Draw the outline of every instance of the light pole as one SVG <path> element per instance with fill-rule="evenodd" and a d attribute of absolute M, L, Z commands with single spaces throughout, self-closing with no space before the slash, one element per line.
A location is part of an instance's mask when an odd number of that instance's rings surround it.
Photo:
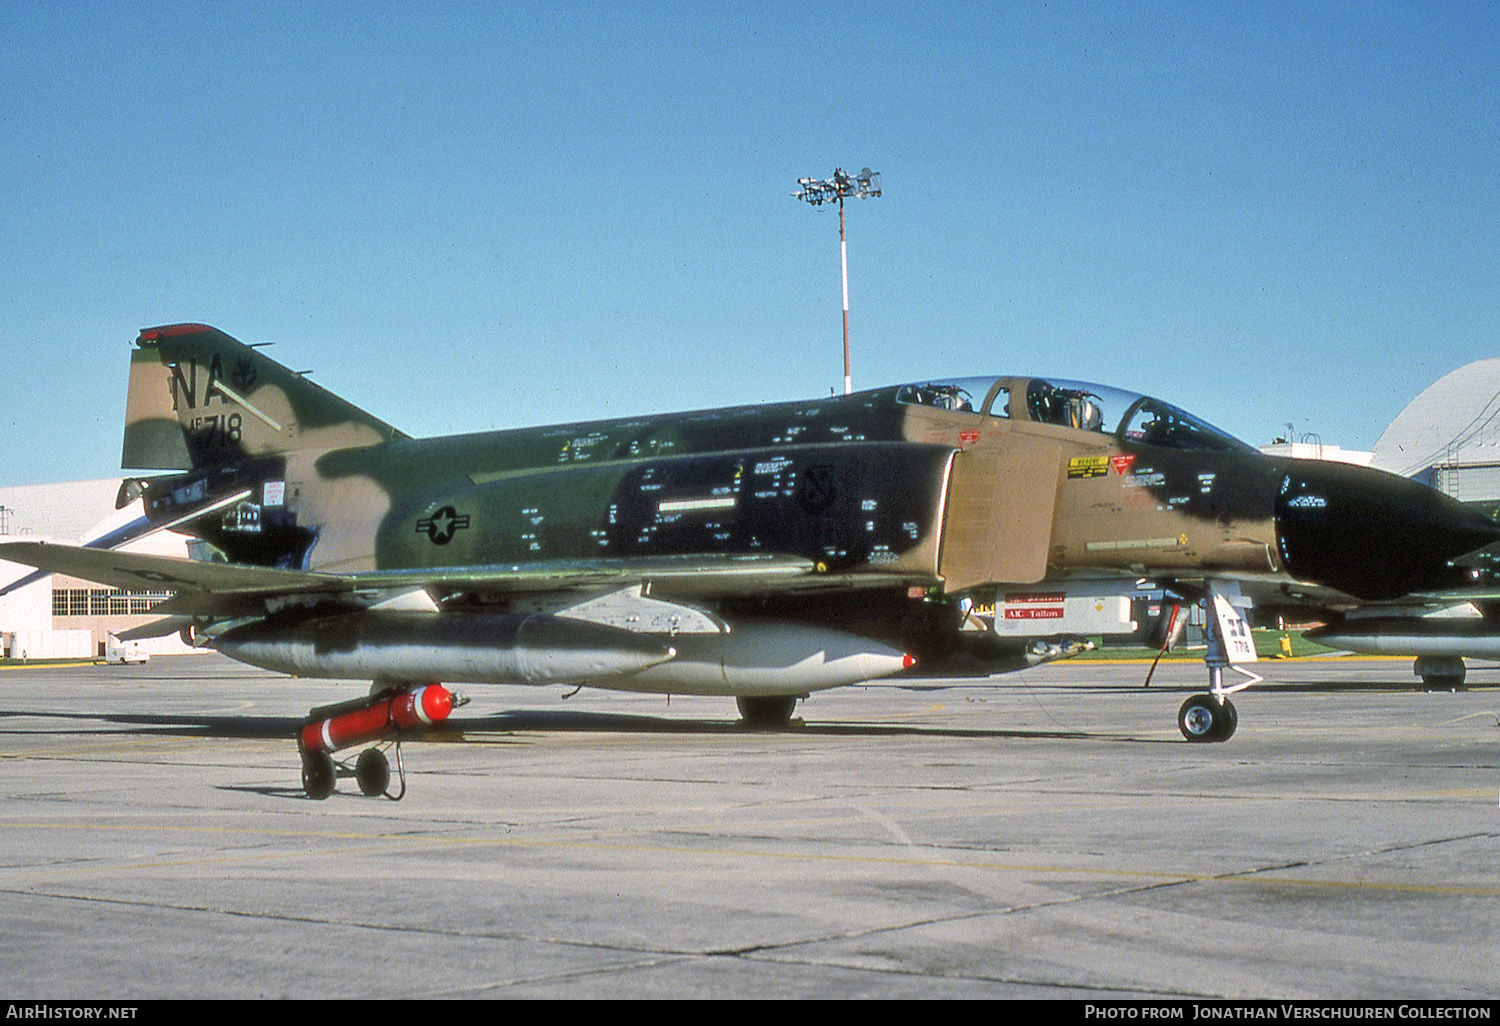
<path fill-rule="evenodd" d="M 844 206 L 845 198 L 879 197 L 881 193 L 880 174 L 865 167 L 858 175 L 852 176 L 837 168 L 832 179 L 822 180 L 803 178 L 798 180 L 800 190 L 792 195 L 816 207 L 826 202 L 838 201 L 840 233 L 843 320 L 844 376 L 845 394 L 852 393 L 852 381 L 850 365 L 848 280 Z"/>

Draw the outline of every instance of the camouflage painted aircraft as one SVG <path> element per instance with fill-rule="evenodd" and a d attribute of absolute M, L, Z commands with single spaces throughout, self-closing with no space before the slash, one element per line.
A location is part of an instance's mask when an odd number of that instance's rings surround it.
<path fill-rule="evenodd" d="M 170 473 L 126 480 L 119 505 L 141 498 L 145 514 L 135 529 L 91 548 L 10 542 L 2 558 L 119 587 L 168 589 L 161 620 L 134 635 L 174 632 L 250 664 L 298 675 L 374 681 L 369 697 L 313 711 L 299 740 L 306 792 L 326 797 L 340 772 L 354 772 L 366 794 L 388 793 L 389 766 L 378 745 L 363 752 L 352 771 L 330 753 L 444 716 L 458 699 L 436 682 L 585 685 L 622 690 L 735 697 L 746 722 L 784 724 L 808 692 L 903 672 L 993 674 L 1080 652 L 1083 634 L 1171 637 L 1184 605 L 1203 604 L 1210 633 L 1208 691 L 1182 704 L 1178 726 L 1190 741 L 1225 741 L 1238 723 L 1222 670 L 1254 660 L 1246 617 L 1319 617 L 1472 584 L 1473 572 L 1452 561 L 1500 539 L 1497 524 L 1424 486 L 1367 468 L 1269 458 L 1194 416 L 1154 398 L 1054 378 L 990 377 L 902 385 L 822 399 L 427 439 L 412 438 L 213 328 L 187 323 L 143 330 L 132 353 L 123 466 Z M 193 560 L 133 554 L 106 547 L 168 527 L 195 538 Z"/>

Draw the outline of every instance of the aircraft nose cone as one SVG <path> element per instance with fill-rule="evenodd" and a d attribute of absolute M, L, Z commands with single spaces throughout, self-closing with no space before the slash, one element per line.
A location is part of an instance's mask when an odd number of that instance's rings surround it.
<path fill-rule="evenodd" d="M 1309 461 L 1284 464 L 1276 506 L 1277 538 L 1286 570 L 1298 579 L 1330 586 L 1362 600 L 1392 599 L 1411 593 L 1469 584 L 1470 573 L 1450 560 L 1500 539 L 1500 524 L 1429 487 L 1395 475 L 1365 467 Z"/>

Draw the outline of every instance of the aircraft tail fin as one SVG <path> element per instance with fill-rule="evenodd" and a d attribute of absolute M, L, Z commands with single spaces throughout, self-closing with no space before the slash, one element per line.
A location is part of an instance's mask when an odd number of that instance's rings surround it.
<path fill-rule="evenodd" d="M 122 462 L 123 468 L 177 470 L 229 465 L 246 457 L 304 450 L 373 444 L 405 437 L 403 433 L 217 329 L 197 323 L 143 329 L 132 352 Z"/>

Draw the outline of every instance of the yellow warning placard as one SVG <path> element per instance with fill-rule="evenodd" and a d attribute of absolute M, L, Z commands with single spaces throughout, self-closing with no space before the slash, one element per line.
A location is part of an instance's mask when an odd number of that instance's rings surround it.
<path fill-rule="evenodd" d="M 1068 479 L 1083 479 L 1108 475 L 1110 468 L 1110 460 L 1108 456 L 1083 456 L 1069 459 L 1068 474 Z"/>

